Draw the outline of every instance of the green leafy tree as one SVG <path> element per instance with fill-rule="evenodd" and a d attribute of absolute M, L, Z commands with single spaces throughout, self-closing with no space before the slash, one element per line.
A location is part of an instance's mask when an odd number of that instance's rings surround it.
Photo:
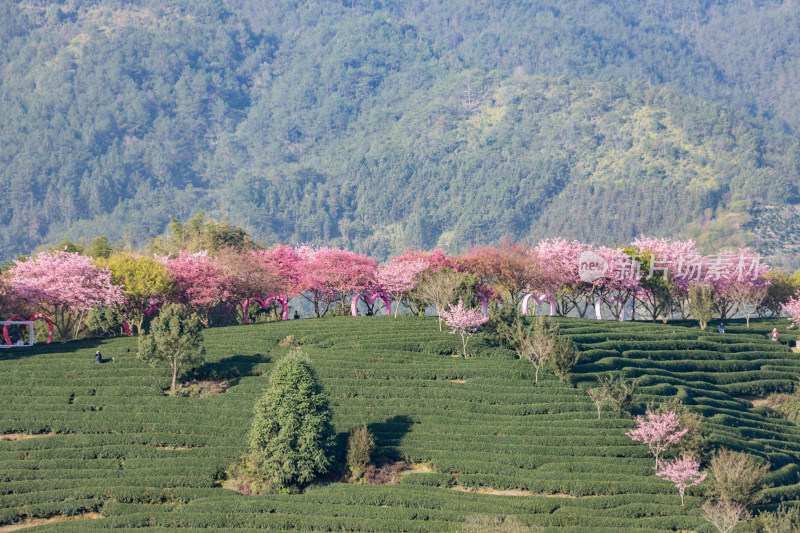
<path fill-rule="evenodd" d="M 92 240 L 84 249 L 83 253 L 94 258 L 106 258 L 110 256 L 113 251 L 106 236 L 102 235 Z"/>
<path fill-rule="evenodd" d="M 705 330 L 709 321 L 713 318 L 715 309 L 715 300 L 713 288 L 707 284 L 693 284 L 689 290 L 689 306 L 690 314 L 697 320 L 702 330 Z"/>
<path fill-rule="evenodd" d="M 197 315 L 188 313 L 185 307 L 177 304 L 167 304 L 161 310 L 158 316 L 151 324 L 150 333 L 139 337 L 138 348 L 138 357 L 155 365 L 167 364 L 170 368 L 172 377 L 171 386 L 171 393 L 175 393 L 177 377 L 181 369 L 187 366 L 195 366 L 200 364 L 204 361 L 205 351 L 202 334 L 202 325 Z"/>
<path fill-rule="evenodd" d="M 123 318 L 122 314 L 118 308 L 114 307 L 100 307 L 89 312 L 87 320 L 87 327 L 94 335 L 103 335 L 111 332 L 113 333 L 120 328 Z"/>
<path fill-rule="evenodd" d="M 789 302 L 800 287 L 799 283 L 800 279 L 799 272 L 791 276 L 787 273 L 779 269 L 769 271 L 765 274 L 765 278 L 770 282 L 765 297 L 756 309 L 757 313 L 762 317 L 767 315 L 780 316 L 783 310 L 781 305 Z"/>
<path fill-rule="evenodd" d="M 128 317 L 136 327 L 137 333 L 141 333 L 145 317 L 144 312 L 151 302 L 162 300 L 165 296 L 173 292 L 173 277 L 170 271 L 159 262 L 152 258 L 125 253 L 117 253 L 105 258 L 95 259 L 95 263 L 102 267 L 110 270 L 112 283 L 121 286 L 125 297 Z"/>
<path fill-rule="evenodd" d="M 257 402 L 254 409 L 255 414 L 249 437 L 250 460 L 263 484 L 264 489 L 271 492 L 300 487 L 310 482 L 318 475 L 327 472 L 332 463 L 330 454 L 333 442 L 333 431 L 328 403 L 315 374 L 307 359 L 299 352 L 293 352 L 281 359 L 270 375 L 268 389 Z"/>
<path fill-rule="evenodd" d="M 160 253 L 196 252 L 203 250 L 213 252 L 227 248 L 239 250 L 251 250 L 257 247 L 247 234 L 244 229 L 225 220 L 218 220 L 208 216 L 206 212 L 200 211 L 184 223 L 170 216 L 167 232 L 153 240 L 153 250 Z"/>

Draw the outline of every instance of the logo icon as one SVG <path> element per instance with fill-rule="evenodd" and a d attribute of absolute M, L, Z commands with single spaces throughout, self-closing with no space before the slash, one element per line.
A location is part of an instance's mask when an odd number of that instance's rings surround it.
<path fill-rule="evenodd" d="M 585 282 L 590 283 L 605 275 L 608 268 L 608 264 L 601 256 L 594 252 L 590 251 L 586 251 L 581 253 L 578 259 L 579 267 L 579 278 Z"/>

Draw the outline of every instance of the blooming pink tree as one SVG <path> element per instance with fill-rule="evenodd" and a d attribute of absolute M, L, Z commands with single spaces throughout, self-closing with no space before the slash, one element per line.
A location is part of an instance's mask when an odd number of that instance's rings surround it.
<path fill-rule="evenodd" d="M 414 250 L 408 250 L 399 256 L 393 258 L 391 262 L 412 262 L 423 261 L 427 266 L 427 271 L 434 273 L 438 273 L 443 268 L 445 268 L 461 272 L 462 268 L 455 259 L 448 255 L 446 251 L 439 249 L 435 249 L 430 251 Z"/>
<path fill-rule="evenodd" d="M 57 331 L 62 339 L 67 339 L 72 331 L 73 337 L 77 336 L 90 310 L 99 307 L 108 307 L 124 304 L 123 288 L 112 284 L 110 270 L 97 267 L 89 256 L 61 251 L 43 253 L 24 261 L 16 261 L 14 266 L 9 270 L 12 285 L 19 297 L 31 303 L 42 312 L 50 316 Z"/>
<path fill-rule="evenodd" d="M 465 359 L 468 356 L 466 350 L 468 341 L 477 331 L 479 327 L 488 321 L 488 317 L 476 309 L 466 309 L 462 299 L 461 298 L 456 306 L 450 305 L 449 310 L 442 310 L 441 315 L 447 325 L 452 328 L 450 334 L 460 333 L 462 340 L 462 354 Z"/>
<path fill-rule="evenodd" d="M 681 500 L 681 505 L 684 506 L 685 490 L 689 487 L 700 483 L 705 480 L 707 473 L 699 471 L 700 463 L 690 456 L 683 456 L 682 458 L 669 462 L 664 463 L 656 475 L 674 483 L 679 492 Z"/>
<path fill-rule="evenodd" d="M 17 299 L 13 285 L 7 280 L 4 276 L 0 275 L 0 317 L 7 316 L 12 313 Z"/>
<path fill-rule="evenodd" d="M 173 273 L 173 282 L 176 289 L 170 299 L 189 307 L 192 312 L 196 313 L 205 326 L 209 327 L 209 318 L 211 310 L 219 305 L 232 305 L 235 299 L 235 293 L 231 277 L 222 267 L 214 264 L 206 251 L 192 253 L 181 253 L 178 258 L 165 260 L 165 266 Z"/>
<path fill-rule="evenodd" d="M 647 410 L 646 414 L 647 418 L 640 416 L 636 417 L 638 427 L 625 433 L 635 441 L 640 441 L 647 445 L 651 453 L 655 458 L 655 469 L 658 469 L 660 465 L 659 460 L 661 453 L 671 445 L 677 444 L 682 437 L 687 433 L 688 429 L 680 429 L 679 419 L 676 413 L 672 412 L 668 412 L 660 414 Z"/>
<path fill-rule="evenodd" d="M 300 271 L 303 275 L 302 283 L 310 295 L 306 297 L 314 306 L 316 316 L 320 317 L 325 315 L 335 303 L 340 302 L 342 315 L 346 313 L 346 300 L 355 292 L 360 292 L 375 285 L 375 279 L 376 261 L 365 255 L 343 250 L 325 248 L 315 249 L 308 247 L 302 247 L 296 250 L 300 258 Z"/>
<path fill-rule="evenodd" d="M 423 260 L 414 260 L 412 261 L 395 261 L 379 266 L 375 278 L 377 286 L 397 302 L 395 306 L 395 319 L 400 306 L 399 303 L 406 297 L 408 293 L 415 285 L 419 275 L 429 267 Z"/>
<path fill-rule="evenodd" d="M 793 326 L 800 325 L 800 293 L 797 293 L 794 298 L 793 298 L 786 303 L 781 305 L 784 311 L 788 313 L 792 323 L 787 329 L 793 328 Z"/>
<path fill-rule="evenodd" d="M 529 291 L 540 291 L 544 289 L 552 293 L 557 302 L 558 315 L 565 316 L 574 309 L 583 317 L 587 308 L 579 306 L 586 284 L 581 280 L 579 269 L 580 263 L 579 259 L 582 253 L 588 250 L 587 246 L 577 241 L 567 241 L 561 238 L 541 240 L 534 250 L 541 260 L 549 277 L 550 285 L 545 287 L 537 286 L 528 286 Z"/>
<path fill-rule="evenodd" d="M 290 297 L 298 294 L 307 289 L 303 285 L 303 274 L 301 270 L 301 258 L 295 250 L 291 246 L 285 245 L 278 245 L 267 250 L 254 252 L 266 263 L 271 266 L 274 272 L 277 276 L 280 287 L 279 293 Z"/>
<path fill-rule="evenodd" d="M 227 276 L 231 300 L 235 302 L 237 309 L 241 308 L 243 313 L 246 313 L 246 303 L 252 298 L 265 298 L 280 294 L 281 286 L 279 277 L 272 265 L 263 260 L 260 254 L 254 251 L 237 249 L 231 247 L 215 251 L 214 260 L 215 265 L 222 268 Z M 243 316 L 244 321 L 247 322 L 247 317 Z"/>
<path fill-rule="evenodd" d="M 468 271 L 476 275 L 500 295 L 508 297 L 510 305 L 515 306 L 519 304 L 528 287 L 542 285 L 539 280 L 542 276 L 543 269 L 540 265 L 539 255 L 532 251 L 529 245 L 513 242 L 508 239 L 504 239 L 496 246 L 477 246 L 470 249 L 463 257 L 464 264 Z"/>
<path fill-rule="evenodd" d="M 766 294 L 766 288 L 769 284 L 765 276 L 769 269 L 767 265 L 761 263 L 759 255 L 745 248 L 737 252 L 723 251 L 717 254 L 706 258 L 706 279 L 713 286 L 716 299 L 717 311 L 721 318 L 725 319 L 737 304 L 741 307 L 755 301 L 757 306 Z M 747 317 L 749 326 L 749 314 Z"/>

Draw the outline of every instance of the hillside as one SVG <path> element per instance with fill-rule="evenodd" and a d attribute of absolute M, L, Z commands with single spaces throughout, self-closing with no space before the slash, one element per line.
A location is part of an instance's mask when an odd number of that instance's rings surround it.
<path fill-rule="evenodd" d="M 696 238 L 709 249 L 753 243 L 776 264 L 799 267 L 795 254 L 758 222 L 760 210 L 793 207 L 800 183 L 800 93 L 797 88 L 800 6 L 790 2 L 649 2 L 512 1 L 499 6 L 483 2 L 308 1 L 265 4 L 250 0 L 169 1 L 75 0 L 59 3 L 5 1 L 0 8 L 0 189 L 6 208 L 0 214 L 0 260 L 61 239 L 105 235 L 139 244 L 162 231 L 170 214 L 184 220 L 200 209 L 242 225 L 258 239 L 341 245 L 382 257 L 409 247 L 447 246 L 453 251 L 506 236 L 520 241 L 558 235 L 611 245 L 641 234 Z"/>
<path fill-rule="evenodd" d="M 799 500 L 800 430 L 765 407 L 753 407 L 748 398 L 795 386 L 800 361 L 785 345 L 768 342 L 766 333 L 786 320 L 759 321 L 749 330 L 731 323 L 724 336 L 681 325 L 559 319 L 563 332 L 579 344 L 583 357 L 566 384 L 547 371 L 534 386 L 532 365 L 478 336 L 471 349 L 479 356 L 466 359 L 451 357 L 461 340 L 437 330 L 435 318 L 350 317 L 296 321 L 204 330 L 209 361 L 197 371 L 203 376 L 229 379 L 228 391 L 200 398 L 164 396 L 168 375 L 135 359 L 136 339 L 91 340 L 0 352 L 0 433 L 23 432 L 34 438 L 0 442 L 0 524 L 61 515 L 84 515 L 85 520 L 43 525 L 30 531 L 77 531 L 114 527 L 242 529 L 385 531 L 458 531 L 467 516 L 508 514 L 527 524 L 544 525 L 546 531 L 624 531 L 713 530 L 701 517 L 702 488 L 691 489 L 684 509 L 672 484 L 654 476 L 647 448 L 624 435 L 635 421 L 606 410 L 600 420 L 583 389 L 609 370 L 640 378 L 641 388 L 634 411 L 676 397 L 704 416 L 711 448 L 724 445 L 770 461 L 769 488 L 762 491 L 764 506 Z M 278 341 L 293 334 L 311 358 L 329 398 L 340 445 L 352 426 L 367 424 L 378 440 L 378 454 L 408 461 L 414 468 L 393 485 L 349 485 L 329 480 L 296 495 L 243 496 L 222 487 L 225 469 L 243 452 L 253 406 L 275 361 L 288 351 Z M 96 366 L 92 358 L 96 348 L 115 361 Z"/>

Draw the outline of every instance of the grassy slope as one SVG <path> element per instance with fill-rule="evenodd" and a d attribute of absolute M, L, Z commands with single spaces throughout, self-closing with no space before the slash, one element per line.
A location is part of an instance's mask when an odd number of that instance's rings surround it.
<path fill-rule="evenodd" d="M 198 399 L 165 397 L 161 390 L 168 385 L 166 373 L 144 365 L 135 358 L 136 339 L 88 341 L 24 351 L 0 351 L 0 432 L 52 432 L 60 435 L 0 443 L 0 524 L 18 521 L 22 516 L 43 517 L 99 510 L 105 519 L 40 526 L 37 530 L 79 531 L 93 527 L 123 527 L 270 528 L 274 530 L 433 531 L 456 530 L 466 514 L 512 514 L 527 523 L 589 531 L 708 529 L 700 517 L 701 491 L 692 492 L 683 510 L 672 485 L 652 475 L 652 458 L 623 434 L 634 422 L 605 412 L 601 421 L 581 387 L 588 386 L 599 372 L 619 370 L 642 379 L 642 403 L 676 395 L 705 414 L 713 441 L 768 458 L 774 466 L 771 479 L 776 487 L 765 491 L 766 503 L 799 500 L 800 431 L 763 408 L 752 409 L 743 395 L 790 389 L 800 371 L 800 359 L 785 347 L 765 340 L 773 322 L 756 323 L 757 334 L 731 325 L 725 337 L 685 326 L 562 320 L 562 329 L 582 345 L 583 359 L 567 385 L 548 375 L 534 388 L 532 366 L 479 338 L 472 349 L 483 356 L 466 360 L 449 357 L 458 339 L 437 330 L 434 318 L 358 318 L 313 320 L 206 330 L 208 361 L 203 372 L 239 376 L 227 393 Z M 429 465 L 439 474 L 408 474 L 399 486 L 318 485 L 301 495 L 245 497 L 219 487 L 222 471 L 241 453 L 253 403 L 263 389 L 272 363 L 286 351 L 277 342 L 290 333 L 301 339 L 329 393 L 340 443 L 351 426 L 366 423 L 377 436 L 382 453 Z M 529 490 L 540 495 L 521 497 L 463 493 L 429 486 L 455 484 Z M 95 366 L 92 354 L 98 348 L 117 362 Z M 571 494 L 574 498 L 546 496 L 555 493 Z"/>

